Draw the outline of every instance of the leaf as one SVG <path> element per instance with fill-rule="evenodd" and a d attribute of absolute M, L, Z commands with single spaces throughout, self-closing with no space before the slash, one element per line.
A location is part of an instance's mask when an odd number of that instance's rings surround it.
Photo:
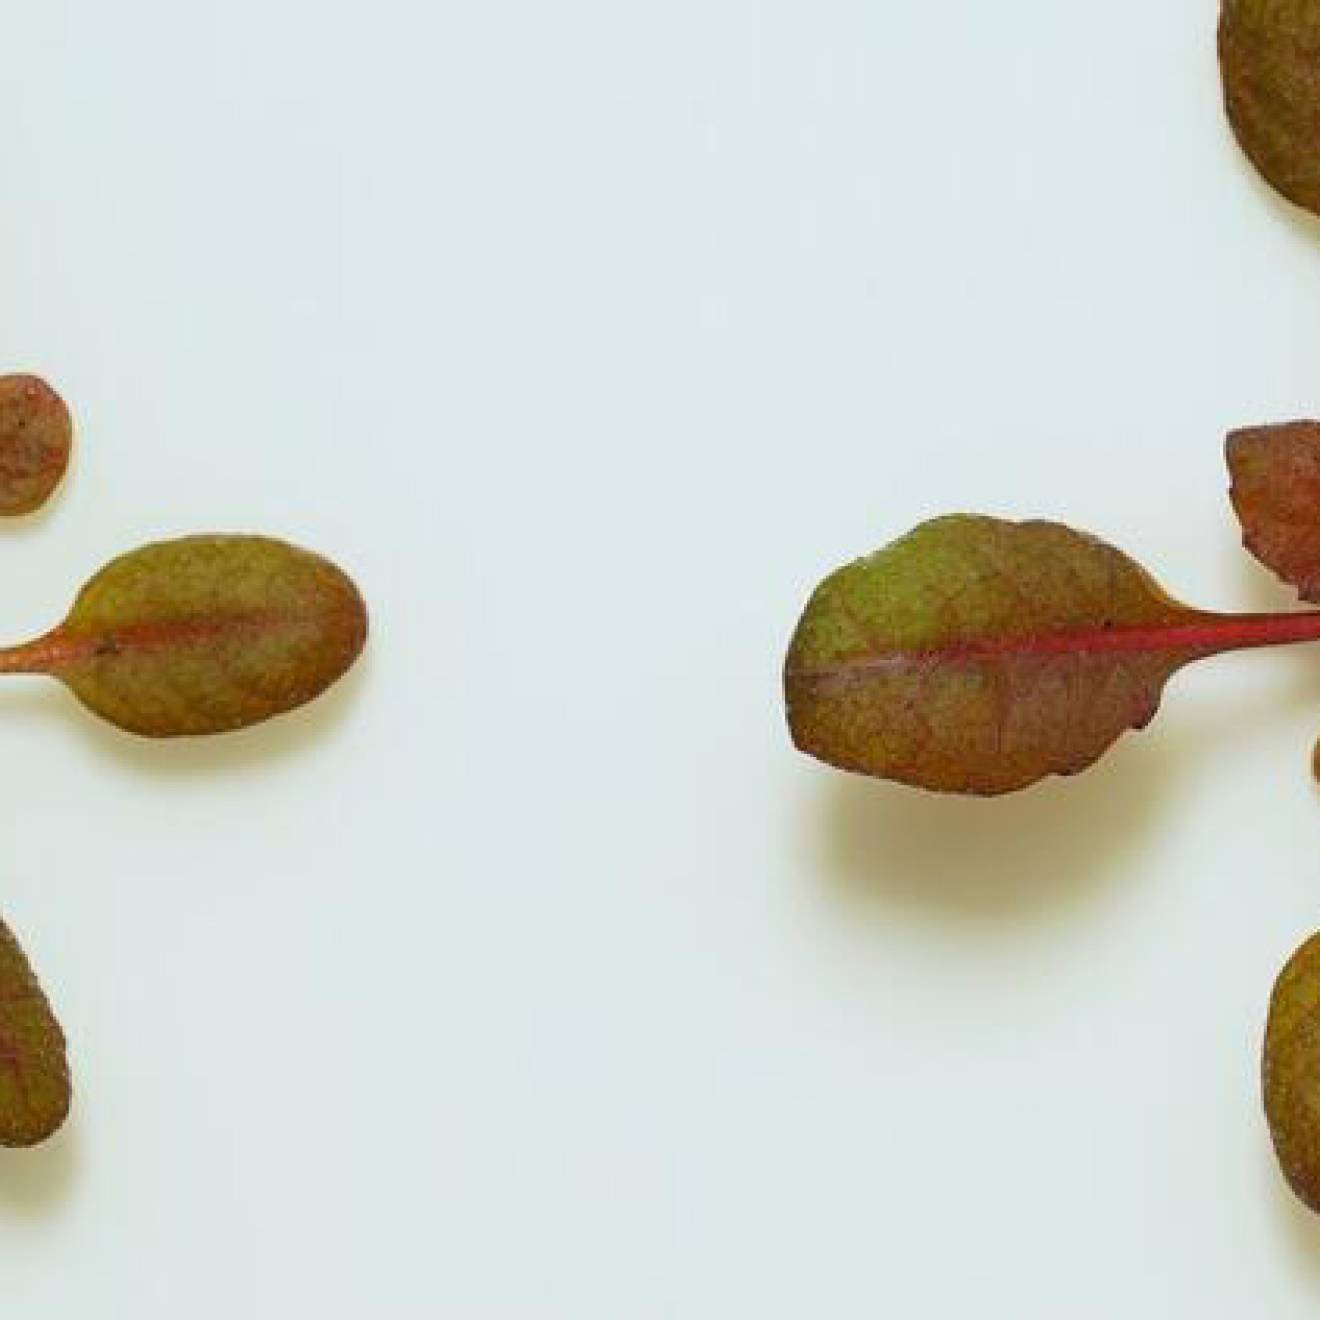
<path fill-rule="evenodd" d="M 1223 0 L 1219 33 L 1219 51 L 1227 113 L 1241 147 L 1267 181 L 1286 198 L 1310 211 L 1320 213 L 1320 5 L 1314 0 Z"/>
<path fill-rule="evenodd" d="M 1264 1045 L 1262 1079 L 1265 1112 L 1275 1150 L 1285 1178 L 1299 1198 L 1313 1209 L 1320 1211 L 1320 934 L 1301 946 L 1280 973 L 1272 993 Z"/>
<path fill-rule="evenodd" d="M 1244 529 L 1244 545 L 1258 559 L 1297 590 L 1303 599 L 1320 604 L 1320 422 L 1299 421 L 1284 424 L 1237 430 L 1229 435 L 1225 451 L 1232 479 L 1231 500 Z"/>
<path fill-rule="evenodd" d="M 1157 710 L 1163 686 L 1175 669 L 1213 650 L 1265 642 L 1231 637 L 1232 620 L 1190 609 L 1170 599 L 1145 571 L 1112 546 L 1053 522 L 1014 523 L 961 514 L 930 521 L 885 549 L 836 572 L 816 590 L 796 630 L 786 659 L 785 684 L 789 725 L 798 748 L 838 767 L 934 790 L 991 795 L 1018 790 L 1052 774 L 1073 774 L 1092 764 L 1125 730 L 1146 726 Z"/>
<path fill-rule="evenodd" d="M 252 536 L 196 536 L 147 546 L 113 561 L 84 586 L 65 622 L 38 641 L 0 653 L 0 670 L 49 674 L 63 681 L 88 708 L 127 731 L 155 737 L 217 733 L 249 726 L 309 702 L 341 677 L 359 656 L 367 634 L 367 611 L 357 588 L 340 569 L 319 556 L 277 540 Z"/>
<path fill-rule="evenodd" d="M 68 466 L 72 441 L 72 423 L 68 410 L 58 395 L 41 379 L 28 375 L 0 376 L 0 515 L 13 516 L 32 512 L 44 504 L 61 481 Z"/>
<path fill-rule="evenodd" d="M 64 1035 L 22 949 L 7 926 L 0 922 L 0 1145 L 12 1147 L 34 1146 L 54 1134 L 67 1118 L 71 1102 L 71 1087 Z"/>

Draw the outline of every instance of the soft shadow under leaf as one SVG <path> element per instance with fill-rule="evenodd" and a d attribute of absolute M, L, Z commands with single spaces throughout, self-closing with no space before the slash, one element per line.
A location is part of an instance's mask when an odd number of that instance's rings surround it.
<path fill-rule="evenodd" d="M 1078 904 L 1129 870 L 1161 827 L 1177 813 L 1176 798 L 1194 785 L 1196 773 L 1213 771 L 1218 759 L 1231 760 L 1233 741 L 1249 730 L 1281 726 L 1296 729 L 1299 749 L 1307 747 L 1313 718 L 1320 709 L 1320 655 L 1298 652 L 1296 683 L 1233 701 L 1211 696 L 1183 702 L 1177 717 L 1122 744 L 1105 762 L 1080 776 L 1050 779 L 1021 794 L 989 800 L 935 795 L 858 776 L 825 776 L 819 785 L 824 798 L 819 843 L 821 870 L 831 893 L 841 901 L 870 908 L 907 910 L 953 920 L 1016 920 Z"/>
<path fill-rule="evenodd" d="M 64 725 L 96 755 L 133 774 L 164 780 L 258 773 L 311 752 L 347 719 L 360 697 L 371 661 L 368 653 L 337 685 L 315 702 L 251 728 L 222 735 L 171 739 L 156 739 L 128 735 L 100 721 L 88 719 L 76 699 L 56 685 L 37 678 L 0 685 L 0 725 L 28 721 Z"/>
<path fill-rule="evenodd" d="M 1303 1204 L 1288 1186 L 1281 1174 L 1267 1140 L 1262 1142 L 1262 1164 L 1267 1168 L 1272 1190 L 1272 1201 L 1276 1217 L 1283 1222 L 1296 1259 L 1320 1282 L 1320 1218 Z"/>
<path fill-rule="evenodd" d="M 1076 903 L 1119 872 L 1140 848 L 1157 819 L 1168 810 L 1174 779 L 1170 753 L 1148 745 L 1123 749 L 1116 759 L 1080 778 L 1050 781 L 1025 794 L 991 801 L 931 795 L 858 777 L 832 777 L 821 784 L 826 797 L 822 843 L 824 873 L 835 895 L 848 903 L 896 905 L 956 918 L 1020 920 L 1024 913 Z"/>
<path fill-rule="evenodd" d="M 32 1149 L 6 1152 L 0 1162 L 0 1217 L 38 1216 L 51 1210 L 65 1199 L 76 1177 L 78 1164 L 77 1123 L 71 1120 L 51 1141 Z"/>

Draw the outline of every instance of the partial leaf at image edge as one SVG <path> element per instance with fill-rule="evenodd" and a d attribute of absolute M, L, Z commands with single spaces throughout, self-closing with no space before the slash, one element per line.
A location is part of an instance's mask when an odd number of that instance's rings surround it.
<path fill-rule="evenodd" d="M 1271 996 L 1262 1061 L 1262 1089 L 1269 1130 L 1283 1174 L 1296 1195 L 1313 1210 L 1320 1211 L 1320 1127 L 1315 1118 L 1320 1109 L 1320 935 L 1313 936 L 1294 953 L 1278 977 Z"/>
<path fill-rule="evenodd" d="M 1245 546 L 1252 554 L 1311 603 L 1320 603 L 1320 423 L 1311 420 L 1234 430 L 1227 439 L 1226 456 L 1232 480 L 1230 497 L 1243 529 Z"/>
<path fill-rule="evenodd" d="M 64 1036 L 27 958 L 10 929 L 0 921 L 0 1146 L 25 1147 L 36 1145 L 53 1135 L 63 1124 L 70 1110 L 72 1092 Z"/>
<path fill-rule="evenodd" d="M 21 374 L 0 376 L 0 516 L 21 516 L 43 507 L 60 483 L 70 462 L 73 433 L 71 416 L 62 399 L 45 381 L 35 376 Z"/>

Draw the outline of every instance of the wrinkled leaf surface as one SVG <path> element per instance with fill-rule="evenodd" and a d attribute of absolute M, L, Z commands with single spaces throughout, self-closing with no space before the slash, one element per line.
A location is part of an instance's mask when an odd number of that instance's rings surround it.
<path fill-rule="evenodd" d="M 1232 479 L 1231 498 L 1244 532 L 1244 543 L 1250 552 L 1309 601 L 1320 603 L 1320 424 L 1310 420 L 1233 431 L 1227 440 L 1226 453 Z"/>

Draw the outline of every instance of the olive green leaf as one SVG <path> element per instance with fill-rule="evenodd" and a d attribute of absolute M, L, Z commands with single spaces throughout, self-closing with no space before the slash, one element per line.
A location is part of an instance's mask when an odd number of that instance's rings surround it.
<path fill-rule="evenodd" d="M 1237 430 L 1229 435 L 1225 453 L 1232 478 L 1231 499 L 1243 528 L 1245 547 L 1311 603 L 1320 603 L 1320 423 L 1307 420 Z"/>
<path fill-rule="evenodd" d="M 264 536 L 196 536 L 149 545 L 113 561 L 84 586 L 65 621 L 41 639 L 0 652 L 0 672 L 44 673 L 63 681 L 88 709 L 130 732 L 153 737 L 219 733 L 249 726 L 298 707 L 319 695 L 349 669 L 363 649 L 368 628 L 365 602 L 344 572 L 320 556 Z"/>
<path fill-rule="evenodd" d="M 1320 213 L 1320 4 L 1315 0 L 1222 0 L 1219 48 L 1227 114 L 1242 148 L 1268 182 L 1285 197 L 1310 211 Z"/>
<path fill-rule="evenodd" d="M 0 921 L 0 1146 L 29 1147 L 47 1139 L 62 1125 L 70 1110 L 71 1090 L 64 1035 L 24 953 L 8 927 Z"/>
<path fill-rule="evenodd" d="M 1274 1146 L 1285 1178 L 1298 1196 L 1314 1210 L 1320 1211 L 1320 934 L 1303 943 L 1280 973 L 1272 992 L 1263 1053 L 1262 1077 L 1265 1111 Z"/>

